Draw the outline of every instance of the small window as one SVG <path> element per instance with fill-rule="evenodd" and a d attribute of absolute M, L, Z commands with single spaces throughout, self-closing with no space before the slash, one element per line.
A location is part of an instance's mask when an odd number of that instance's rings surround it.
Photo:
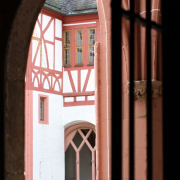
<path fill-rule="evenodd" d="M 39 108 L 39 123 L 42 124 L 49 124 L 49 117 L 48 117 L 49 115 L 48 108 L 49 110 L 48 105 L 48 96 L 44 95 L 39 95 L 38 108 L 39 106 L 38 110 Z"/>
<path fill-rule="evenodd" d="M 70 66 L 71 64 L 71 53 L 70 55 L 71 51 L 70 53 L 71 43 L 71 33 L 68 29 L 68 31 L 64 31 L 64 66 Z"/>
<path fill-rule="evenodd" d="M 96 29 L 94 28 L 89 28 L 88 31 L 88 64 L 94 64 L 94 47 L 96 40 Z"/>
<path fill-rule="evenodd" d="M 44 121 L 44 98 L 42 96 L 40 99 L 40 121 Z"/>
<path fill-rule="evenodd" d="M 77 29 L 75 32 L 75 42 L 76 40 L 75 46 L 75 50 L 76 56 L 75 61 L 75 65 L 83 65 L 83 30 L 81 29 Z"/>

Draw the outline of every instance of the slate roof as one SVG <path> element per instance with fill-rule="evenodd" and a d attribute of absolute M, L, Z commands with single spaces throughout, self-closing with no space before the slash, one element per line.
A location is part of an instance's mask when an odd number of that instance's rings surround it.
<path fill-rule="evenodd" d="M 44 7 L 55 11 L 60 13 L 64 15 L 75 15 L 82 14 L 97 13 L 97 4 L 96 0 L 46 0 Z"/>

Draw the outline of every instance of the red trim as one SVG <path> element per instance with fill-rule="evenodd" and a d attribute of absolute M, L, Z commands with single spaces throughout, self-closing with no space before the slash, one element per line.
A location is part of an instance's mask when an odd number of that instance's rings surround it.
<path fill-rule="evenodd" d="M 68 93 L 63 93 L 63 97 L 64 107 L 72 106 L 76 106 L 89 105 L 95 105 L 95 101 L 93 100 L 87 100 L 87 96 L 91 96 L 95 94 L 95 92 L 93 91 L 89 92 L 84 92 Z M 65 102 L 65 97 L 74 97 L 74 102 Z M 76 97 L 77 97 L 79 96 L 85 96 L 85 101 L 76 101 Z"/>
<path fill-rule="evenodd" d="M 63 23 L 65 24 L 75 22 L 81 21 L 79 22 L 84 21 L 92 21 L 92 19 L 99 19 L 98 14 L 89 14 L 87 15 L 82 15 L 68 16 L 63 17 Z"/>
<path fill-rule="evenodd" d="M 67 71 L 68 73 L 69 78 L 73 92 L 76 92 L 75 86 L 73 81 L 72 76 L 70 71 Z"/>
<path fill-rule="evenodd" d="M 91 71 L 91 69 L 89 69 L 87 74 L 86 78 L 83 89 L 82 91 L 86 91 L 86 89 L 89 79 Z"/>
<path fill-rule="evenodd" d="M 32 180 L 33 178 L 33 92 L 30 90 L 26 90 L 25 93 L 25 179 L 28 180 Z"/>
<path fill-rule="evenodd" d="M 42 32 L 43 36 L 47 30 L 54 19 L 54 18 L 51 17 L 51 18 L 45 28 Z"/>
<path fill-rule="evenodd" d="M 42 68 L 36 67 L 38 66 L 34 66 L 31 68 L 38 70 L 40 71 L 38 72 L 44 71 L 48 72 L 48 74 L 56 76 L 55 75 L 55 74 L 59 74 L 61 77 L 62 79 L 62 72 L 60 71 L 49 69 L 41 67 Z"/>
<path fill-rule="evenodd" d="M 64 107 L 74 106 L 78 106 L 89 105 L 95 105 L 95 101 L 93 100 L 89 100 L 91 101 L 85 101 L 71 102 L 64 102 Z"/>
<path fill-rule="evenodd" d="M 49 97 L 46 95 L 38 94 L 38 118 L 39 116 L 38 120 L 39 124 L 49 124 Z M 44 121 L 41 121 L 40 118 L 40 98 L 44 98 Z"/>
<path fill-rule="evenodd" d="M 40 41 L 40 38 L 32 36 L 32 40 L 35 40 Z"/>
<path fill-rule="evenodd" d="M 34 65 L 36 60 L 39 49 L 41 42 L 39 41 L 36 51 L 35 55 L 32 62 L 33 62 L 33 66 Z M 30 61 L 30 63 L 31 63 L 31 62 Z"/>
<path fill-rule="evenodd" d="M 83 28 L 84 32 L 84 40 L 86 43 L 85 42 L 83 47 L 84 55 L 83 53 L 84 56 L 83 57 L 85 66 L 88 62 L 87 56 L 87 52 L 88 38 L 88 30 L 86 26 Z"/>
<path fill-rule="evenodd" d="M 52 44 L 50 45 L 55 45 L 55 42 L 53 42 L 43 39 L 45 43 Z"/>
<path fill-rule="evenodd" d="M 94 69 L 94 65 L 89 66 L 85 65 L 83 66 L 76 66 L 72 67 L 74 66 L 68 67 L 64 67 L 64 71 L 68 71 L 71 70 L 69 71 L 76 70 L 83 70 Z"/>
<path fill-rule="evenodd" d="M 31 69 L 32 55 L 32 42 L 31 40 L 30 44 L 28 56 L 27 62 L 26 73 L 25 77 L 26 79 L 25 85 L 25 89 L 29 89 L 31 84 L 32 84 L 32 76 Z"/>
<path fill-rule="evenodd" d="M 42 54 L 41 56 L 42 52 L 42 26 L 43 22 L 42 13 L 41 11 L 41 21 L 40 28 L 41 36 L 40 34 L 41 40 L 40 53 L 40 67 L 42 67 Z M 40 73 L 40 84 L 42 84 L 42 76 Z M 37 86 L 40 87 L 42 86 Z M 38 19 L 38 21 L 39 21 L 39 20 Z"/>
<path fill-rule="evenodd" d="M 85 96 L 85 101 L 87 101 L 87 96 Z"/>
<path fill-rule="evenodd" d="M 92 28 L 90 27 L 95 28 L 97 27 L 97 21 L 96 23 L 88 24 L 82 24 L 70 26 L 63 26 L 63 30 L 67 30 L 72 29 L 70 30 L 74 29 L 87 28 Z M 74 23 L 72 24 L 74 24 L 78 23 L 76 22 Z M 92 22 L 93 20 L 89 21 Z M 85 22 L 87 22 L 86 20 Z M 95 21 L 96 20 L 94 20 L 94 21 Z"/>
<path fill-rule="evenodd" d="M 56 28 L 56 24 L 54 19 L 54 42 L 53 55 L 53 69 L 55 69 L 55 40 Z M 53 77 L 51 75 L 51 88 L 53 88 L 53 84 L 52 83 Z M 55 82 L 54 85 L 55 87 Z M 60 88 L 59 87 L 59 89 L 60 89 Z"/>
<path fill-rule="evenodd" d="M 81 90 L 81 72 L 82 71 L 78 70 L 78 92 L 82 91 Z"/>
<path fill-rule="evenodd" d="M 100 42 L 100 35 L 101 35 L 100 31 L 100 27 L 99 18 L 97 21 L 97 27 L 96 31 L 97 35 L 97 42 Z"/>
<path fill-rule="evenodd" d="M 75 64 L 75 31 L 74 27 L 72 27 L 71 32 L 71 49 L 70 50 L 71 54 L 70 58 L 71 56 L 71 66 L 73 67 Z"/>
<path fill-rule="evenodd" d="M 59 38 L 55 36 L 55 40 L 63 41 L 62 40 L 62 38 Z"/>
<path fill-rule="evenodd" d="M 49 61 L 47 49 L 44 37 L 44 33 L 43 35 L 43 38 L 42 38 L 44 45 L 44 46 L 46 57 L 47 68 L 49 69 Z"/>
<path fill-rule="evenodd" d="M 67 97 L 80 96 L 90 96 L 95 94 L 95 91 L 90 91 L 92 92 L 83 92 L 69 93 L 63 93 L 63 97 Z"/>

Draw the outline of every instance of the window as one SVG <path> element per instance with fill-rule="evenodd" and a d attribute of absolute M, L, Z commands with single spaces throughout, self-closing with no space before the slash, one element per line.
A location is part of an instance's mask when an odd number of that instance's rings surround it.
<path fill-rule="evenodd" d="M 40 97 L 40 121 L 44 121 L 44 98 L 42 97 Z"/>
<path fill-rule="evenodd" d="M 49 114 L 48 110 L 49 112 L 48 103 L 48 96 L 44 95 L 40 95 L 39 93 L 38 98 L 39 100 L 38 101 L 39 117 L 39 123 L 42 124 L 49 124 Z"/>
<path fill-rule="evenodd" d="M 96 40 L 96 29 L 94 28 L 89 28 L 88 31 L 88 64 L 91 65 L 89 64 L 94 64 L 94 47 Z"/>
<path fill-rule="evenodd" d="M 81 29 L 76 29 L 75 32 L 75 65 L 83 65 L 83 30 Z"/>
<path fill-rule="evenodd" d="M 83 180 L 91 180 L 95 179 L 96 175 L 96 146 L 95 141 L 96 137 L 94 125 L 93 125 L 89 123 L 76 123 L 73 125 L 71 125 L 65 129 L 65 180 L 74 180 L 78 179 Z"/>
<path fill-rule="evenodd" d="M 71 66 L 71 50 L 70 52 L 71 44 L 71 31 L 69 30 L 65 31 L 64 32 L 64 66 Z"/>

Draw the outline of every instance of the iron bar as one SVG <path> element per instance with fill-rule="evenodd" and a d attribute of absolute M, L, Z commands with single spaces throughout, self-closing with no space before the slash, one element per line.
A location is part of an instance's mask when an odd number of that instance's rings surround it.
<path fill-rule="evenodd" d="M 134 13 L 132 15 L 130 11 L 127 11 L 123 9 L 121 10 L 122 12 L 122 16 L 126 17 L 125 18 L 130 20 L 131 16 L 135 17 L 134 18 L 134 21 L 142 25 L 143 26 L 147 26 L 148 24 L 147 20 L 143 18 L 138 14 Z M 163 26 L 159 25 L 153 21 L 148 22 L 150 23 L 150 28 L 152 28 L 158 31 L 158 32 L 162 32 L 162 27 Z"/>
<path fill-rule="evenodd" d="M 146 45 L 147 51 L 146 49 L 147 57 L 146 55 L 147 62 L 146 66 L 147 74 L 147 180 L 152 180 L 152 92 L 151 75 L 151 10 L 151 0 L 146 0 L 146 19 L 147 23 L 146 28 Z"/>
<path fill-rule="evenodd" d="M 113 47 L 111 52 L 112 62 L 111 79 L 112 77 L 112 130 L 112 137 L 111 135 L 112 141 L 112 164 L 111 168 L 112 172 L 112 180 L 116 180 L 117 178 L 121 180 L 122 178 L 122 64 L 121 49 L 122 51 L 121 42 L 122 31 L 121 28 L 122 24 L 121 23 L 121 0 L 117 1 L 118 0 L 112 0 L 111 3 L 112 10 L 111 12 L 112 22 L 111 29 L 113 33 L 112 34 L 112 46 L 110 47 Z"/>
<path fill-rule="evenodd" d="M 130 77 L 130 90 L 129 107 L 129 154 L 130 152 L 129 159 L 129 174 L 130 180 L 134 180 L 134 15 L 133 17 L 134 11 L 134 0 L 130 0 L 130 14 L 131 12 L 130 21 L 130 41 L 129 50 L 130 64 L 129 68 L 130 67 L 129 71 Z"/>

